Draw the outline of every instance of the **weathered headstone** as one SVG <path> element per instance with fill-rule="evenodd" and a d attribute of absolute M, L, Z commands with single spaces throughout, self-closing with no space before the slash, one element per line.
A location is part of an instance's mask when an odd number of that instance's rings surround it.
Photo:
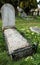
<path fill-rule="evenodd" d="M 26 47 L 27 46 L 29 46 L 29 44 L 25 38 L 15 29 L 14 28 L 12 29 L 10 28 L 15 26 L 15 11 L 13 6 L 9 4 L 6 4 L 2 6 L 4 7 L 1 8 L 2 18 L 3 24 L 3 28 L 7 28 L 6 27 L 8 28 L 4 30 L 4 35 L 7 43 L 9 54 L 12 54 L 15 50 Z"/>
<path fill-rule="evenodd" d="M 35 26 L 36 27 L 30 27 L 30 30 L 36 33 L 40 34 L 40 28 L 39 28 Z"/>
<path fill-rule="evenodd" d="M 18 7 L 17 8 L 19 13 L 22 18 L 26 18 L 27 16 L 27 15 L 22 8 Z"/>
<path fill-rule="evenodd" d="M 27 18 L 27 14 L 23 11 L 21 14 L 22 19 L 23 18 Z"/>
<path fill-rule="evenodd" d="M 15 11 L 13 6 L 9 4 L 4 4 L 2 8 L 1 9 L 2 19 L 3 23 L 2 27 L 4 28 L 8 27 L 12 27 L 15 26 Z"/>

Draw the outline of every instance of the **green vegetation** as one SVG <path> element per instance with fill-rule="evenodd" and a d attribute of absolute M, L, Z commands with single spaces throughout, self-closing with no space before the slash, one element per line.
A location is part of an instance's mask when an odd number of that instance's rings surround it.
<path fill-rule="evenodd" d="M 29 40 L 27 41 L 31 43 L 29 44 L 33 44 L 34 42 L 38 43 L 38 47 L 37 52 L 36 54 L 33 54 L 33 56 L 29 56 L 25 58 L 23 58 L 17 61 L 11 60 L 11 59 L 7 52 L 6 48 L 6 44 L 4 40 L 1 28 L 0 29 L 0 65 L 40 65 L 40 34 L 37 34 L 30 31 L 29 27 L 32 26 L 36 26 L 40 27 L 40 17 L 38 17 L 35 19 L 33 18 L 32 20 L 28 19 L 30 20 L 23 19 L 19 17 L 17 17 L 16 20 L 16 27 L 19 32 L 27 39 Z M 0 19 L 0 27 L 2 27 L 2 21 Z"/>

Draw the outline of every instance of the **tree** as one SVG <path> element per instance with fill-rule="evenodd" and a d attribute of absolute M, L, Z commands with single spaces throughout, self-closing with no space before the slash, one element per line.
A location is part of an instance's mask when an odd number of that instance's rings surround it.
<path fill-rule="evenodd" d="M 30 10 L 30 9 L 34 9 L 37 8 L 37 0 L 24 0 L 20 1 L 20 8 L 21 6 L 24 10 L 24 11 L 28 13 Z"/>
<path fill-rule="evenodd" d="M 5 3 L 9 3 L 13 5 L 17 11 L 17 6 L 19 6 L 24 9 L 24 10 L 27 14 L 30 10 L 30 9 L 37 8 L 37 0 L 0 0 L 1 4 L 0 2 L 0 7 Z"/>

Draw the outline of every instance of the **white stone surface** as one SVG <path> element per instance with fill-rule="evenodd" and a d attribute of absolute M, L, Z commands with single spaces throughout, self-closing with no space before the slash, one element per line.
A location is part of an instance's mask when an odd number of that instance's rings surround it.
<path fill-rule="evenodd" d="M 8 27 L 12 27 L 15 26 L 15 11 L 13 6 L 9 4 L 4 4 L 1 9 L 2 19 L 3 24 L 2 27 L 4 28 Z"/>
<path fill-rule="evenodd" d="M 18 49 L 21 48 L 28 46 L 29 46 L 29 44 L 25 38 L 17 31 L 14 29 L 7 29 L 4 31 L 5 39 L 6 39 L 8 48 L 9 53 L 10 55 L 13 51 Z"/>
<path fill-rule="evenodd" d="M 36 33 L 40 34 L 40 28 L 39 28 L 35 26 L 36 27 L 30 27 L 30 30 Z"/>

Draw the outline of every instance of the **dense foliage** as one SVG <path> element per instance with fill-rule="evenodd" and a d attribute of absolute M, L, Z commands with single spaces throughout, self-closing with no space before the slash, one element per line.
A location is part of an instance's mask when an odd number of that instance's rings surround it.
<path fill-rule="evenodd" d="M 37 8 L 37 0 L 0 0 L 0 8 L 3 4 L 8 3 L 12 4 L 15 8 L 16 10 L 17 8 L 17 6 L 19 6 L 24 9 L 24 11 L 28 13 L 30 9 L 35 8 Z"/>
<path fill-rule="evenodd" d="M 35 0 L 23 0 L 25 1 L 20 1 L 20 7 L 23 8 L 26 13 L 29 13 L 30 10 L 33 9 L 37 8 L 37 1 Z"/>

